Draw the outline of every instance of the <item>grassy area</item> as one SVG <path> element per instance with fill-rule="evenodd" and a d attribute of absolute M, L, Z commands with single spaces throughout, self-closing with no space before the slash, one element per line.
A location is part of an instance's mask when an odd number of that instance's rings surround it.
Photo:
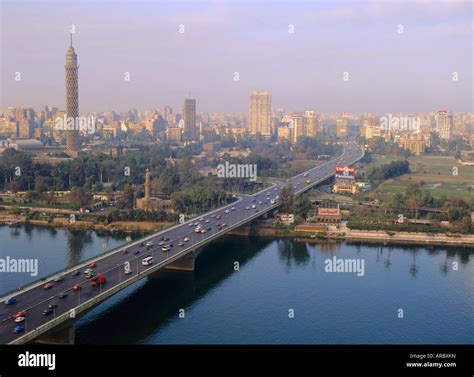
<path fill-rule="evenodd" d="M 398 192 L 403 193 L 411 183 L 424 181 L 424 189 L 428 189 L 434 197 L 440 197 L 444 195 L 448 197 L 461 197 L 467 200 L 474 200 L 474 167 L 460 165 L 454 158 L 441 156 L 413 156 L 409 158 L 411 173 L 385 181 L 380 186 L 375 189 L 374 196 L 388 196 Z M 373 163 L 369 164 L 365 169 L 371 166 L 377 166 L 388 163 L 398 158 L 391 157 L 375 156 Z M 455 166 L 458 170 L 458 176 L 452 173 Z"/>

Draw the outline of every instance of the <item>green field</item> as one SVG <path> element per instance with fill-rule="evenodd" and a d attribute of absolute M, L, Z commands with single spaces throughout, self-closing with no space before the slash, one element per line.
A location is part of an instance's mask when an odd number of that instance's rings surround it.
<path fill-rule="evenodd" d="M 403 193 L 410 184 L 410 183 L 423 181 L 425 184 L 423 188 L 429 190 L 434 197 L 440 197 L 444 195 L 448 197 L 461 197 L 468 201 L 474 199 L 474 166 L 462 166 L 458 161 L 451 157 L 425 156 L 413 156 L 409 158 L 411 173 L 385 181 L 373 192 L 374 196 L 388 196 L 398 192 Z M 377 166 L 388 163 L 399 158 L 375 156 L 374 161 L 367 166 L 364 170 L 373 166 Z M 453 174 L 455 166 L 458 170 L 457 175 Z"/>

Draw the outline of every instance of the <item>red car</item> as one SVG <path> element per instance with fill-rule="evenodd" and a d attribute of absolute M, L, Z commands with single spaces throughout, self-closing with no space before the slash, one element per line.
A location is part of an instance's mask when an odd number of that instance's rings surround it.
<path fill-rule="evenodd" d="M 89 268 L 95 268 L 96 266 L 96 262 L 92 262 L 89 266 Z"/>
<path fill-rule="evenodd" d="M 12 316 L 13 319 L 15 319 L 19 317 L 25 317 L 26 315 L 26 311 L 22 310 L 24 311 L 20 311 L 13 315 Z"/>
<path fill-rule="evenodd" d="M 81 285 L 79 284 L 77 284 L 73 286 L 73 290 L 76 291 L 78 291 L 82 289 Z"/>
<path fill-rule="evenodd" d="M 91 286 L 95 287 L 99 285 L 100 284 L 104 284 L 106 281 L 106 279 L 105 275 L 101 274 L 98 275 L 90 281 Z"/>
<path fill-rule="evenodd" d="M 43 288 L 46 289 L 51 289 L 54 285 L 52 283 L 48 283 L 44 285 Z"/>

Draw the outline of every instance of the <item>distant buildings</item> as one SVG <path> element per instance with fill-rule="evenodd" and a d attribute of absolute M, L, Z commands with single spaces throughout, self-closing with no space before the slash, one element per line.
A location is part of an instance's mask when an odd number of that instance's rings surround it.
<path fill-rule="evenodd" d="M 251 135 L 257 135 L 259 134 L 267 138 L 271 138 L 271 97 L 270 93 L 263 91 L 255 91 L 251 94 L 250 101 L 249 118 L 248 122 L 249 126 L 249 130 Z"/>

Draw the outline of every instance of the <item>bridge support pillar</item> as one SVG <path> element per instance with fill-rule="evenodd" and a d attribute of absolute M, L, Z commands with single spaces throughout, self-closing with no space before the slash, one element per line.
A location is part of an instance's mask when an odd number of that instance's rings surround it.
<path fill-rule="evenodd" d="M 196 251 L 194 251 L 166 266 L 165 269 L 173 270 L 186 271 L 194 271 L 195 267 L 195 260 L 198 254 Z"/>
<path fill-rule="evenodd" d="M 68 344 L 70 345 L 74 344 L 75 338 L 75 329 L 73 324 L 71 324 L 66 327 L 62 328 L 59 330 L 49 333 L 43 334 L 45 335 L 40 336 L 33 341 L 34 344 L 64 345 Z"/>

